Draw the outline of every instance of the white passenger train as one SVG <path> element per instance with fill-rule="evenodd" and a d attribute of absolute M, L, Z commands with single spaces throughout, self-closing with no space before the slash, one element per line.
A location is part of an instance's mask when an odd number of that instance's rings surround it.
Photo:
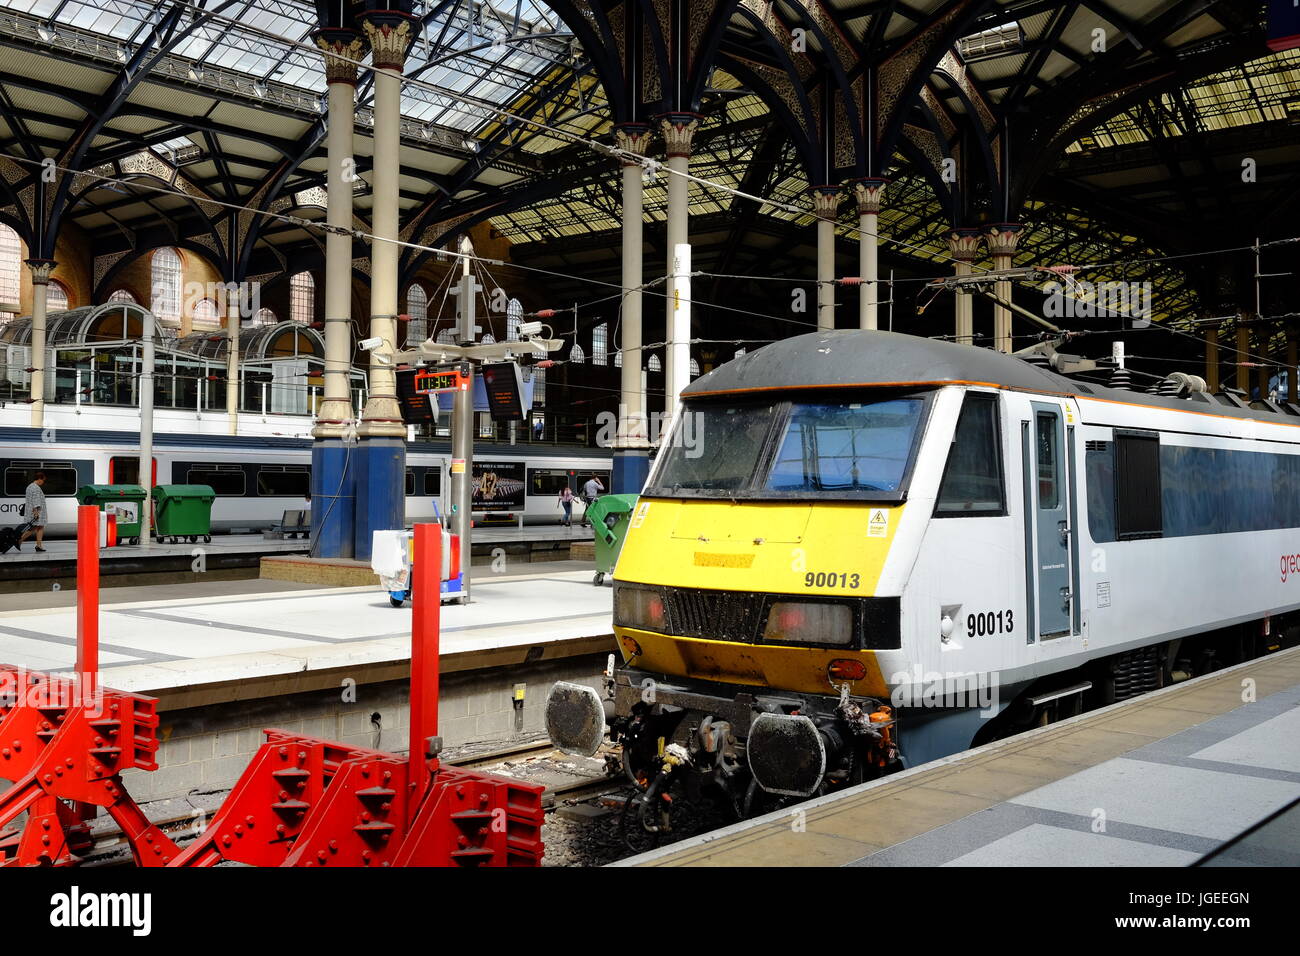
<path fill-rule="evenodd" d="M 217 492 L 211 516 L 214 532 L 258 532 L 280 526 L 284 512 L 304 509 L 310 489 L 311 440 L 264 436 L 184 435 L 165 433 L 155 435 L 153 484 L 203 484 Z M 25 489 L 35 471 L 45 471 L 49 515 L 47 536 L 70 536 L 75 533 L 76 491 L 87 484 L 138 484 L 139 436 L 133 432 L 77 428 L 39 429 L 8 426 L 0 437 L 0 524 L 19 524 Z M 556 523 L 561 515 L 556 500 L 566 482 L 577 494 L 589 477 L 597 477 L 609 488 L 611 464 L 608 450 L 573 446 L 520 445 L 503 449 L 479 447 L 475 459 L 475 513 L 479 520 L 513 523 Z M 436 507 L 447 516 L 449 442 L 412 442 L 407 450 L 405 515 L 408 522 L 433 520 Z"/>
<path fill-rule="evenodd" d="M 682 424 L 693 428 L 695 442 L 669 441 L 653 467 L 615 569 L 615 630 L 624 661 L 608 682 L 606 699 L 574 684 L 559 684 L 547 704 L 552 740 L 574 752 L 590 752 L 605 728 L 620 742 L 628 774 L 644 791 L 634 802 L 646 827 L 660 827 L 664 794 L 680 777 L 717 785 L 747 811 L 757 793 L 807 796 L 941 756 L 1273 649 L 1295 636 L 1300 587 L 1300 408 L 1196 390 L 1198 379 L 1168 380 L 1183 396 L 1162 396 L 1102 386 L 1053 371 L 1061 356 L 1041 354 L 1037 363 L 973 347 L 878 331 L 838 331 L 800 336 L 758 349 L 696 380 L 684 390 Z"/>

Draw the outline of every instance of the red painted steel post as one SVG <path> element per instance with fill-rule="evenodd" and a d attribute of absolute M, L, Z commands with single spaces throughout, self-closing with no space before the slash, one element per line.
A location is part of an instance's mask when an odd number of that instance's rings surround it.
<path fill-rule="evenodd" d="M 414 562 L 412 570 L 412 634 L 410 696 L 409 782 L 411 790 L 408 805 L 409 819 L 413 820 L 428 786 L 429 768 L 426 753 L 428 739 L 437 735 L 438 726 L 440 613 L 441 600 L 442 528 L 440 524 L 415 524 L 414 529 Z"/>
<path fill-rule="evenodd" d="M 99 652 L 99 509 L 92 505 L 78 506 L 77 543 L 77 671 L 82 700 L 88 702 L 97 691 Z"/>

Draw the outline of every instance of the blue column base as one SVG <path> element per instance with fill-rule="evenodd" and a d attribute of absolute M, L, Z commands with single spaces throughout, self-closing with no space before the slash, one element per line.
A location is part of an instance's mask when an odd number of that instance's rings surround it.
<path fill-rule="evenodd" d="M 376 530 L 398 530 L 404 528 L 406 442 L 400 438 L 362 438 L 354 454 L 354 461 L 360 462 L 356 480 L 355 522 L 354 533 L 354 559 L 368 561 L 372 553 L 372 532 Z"/>
<path fill-rule="evenodd" d="M 648 451 L 644 449 L 616 449 L 614 453 L 611 483 L 611 492 L 619 494 L 640 494 L 645 484 L 649 470 L 649 458 Z"/>
<path fill-rule="evenodd" d="M 358 459 L 355 443 L 346 443 L 341 438 L 314 441 L 312 449 L 311 483 L 312 505 L 311 537 L 313 556 L 331 558 L 352 558 L 354 551 L 355 507 L 355 494 Z"/>

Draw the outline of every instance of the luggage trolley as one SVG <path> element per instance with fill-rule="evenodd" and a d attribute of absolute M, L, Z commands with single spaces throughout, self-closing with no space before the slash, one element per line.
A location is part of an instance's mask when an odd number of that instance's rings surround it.
<path fill-rule="evenodd" d="M 401 607 L 412 595 L 412 566 L 414 562 L 414 532 L 410 530 L 377 530 L 372 533 L 372 569 L 379 576 L 393 607 Z M 459 551 L 459 535 L 453 535 L 443 526 L 442 535 L 440 586 L 442 603 L 463 599 L 464 594 L 463 579 Z"/>

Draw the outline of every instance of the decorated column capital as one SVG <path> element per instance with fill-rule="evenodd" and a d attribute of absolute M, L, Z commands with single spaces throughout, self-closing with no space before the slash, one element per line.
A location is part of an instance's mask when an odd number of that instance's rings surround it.
<path fill-rule="evenodd" d="M 365 40 L 354 30 L 338 28 L 326 28 L 312 34 L 312 39 L 324 55 L 327 83 L 344 83 L 356 87 L 358 71 L 357 64 L 365 54 L 366 48 Z"/>
<path fill-rule="evenodd" d="M 628 122 L 620 124 L 615 127 L 616 146 L 621 151 L 643 157 L 647 154 L 653 130 L 649 123 Z M 623 158 L 619 160 L 623 166 L 636 166 L 641 164 L 634 160 Z"/>
<path fill-rule="evenodd" d="M 878 215 L 884 203 L 885 191 L 888 181 L 882 178 L 867 177 L 853 181 L 852 185 L 859 215 Z"/>
<path fill-rule="evenodd" d="M 663 114 L 660 118 L 660 124 L 665 143 L 667 158 L 691 156 L 693 136 L 697 129 L 702 118 L 700 114 L 681 112 Z"/>
<path fill-rule="evenodd" d="M 978 258 L 981 233 L 979 229 L 968 227 L 961 227 L 951 231 L 948 235 L 949 252 L 951 257 L 961 262 L 969 263 Z"/>
<path fill-rule="evenodd" d="M 420 22 L 413 16 L 398 11 L 382 10 L 365 12 L 360 19 L 372 52 L 372 64 L 375 69 L 391 69 L 399 72 L 403 71 L 406 55 L 418 32 Z"/>
<path fill-rule="evenodd" d="M 841 188 L 833 185 L 822 185 L 810 188 L 813 198 L 813 210 L 816 217 L 823 220 L 835 221 L 838 217 L 839 202 L 841 197 Z"/>
<path fill-rule="evenodd" d="M 33 285 L 48 285 L 53 271 L 57 265 L 56 260 L 48 259 L 33 258 L 24 260 L 25 265 L 30 269 Z"/>
<path fill-rule="evenodd" d="M 985 239 L 990 255 L 997 257 L 1001 256 L 1009 257 L 1014 255 L 1023 227 L 1020 223 L 997 223 L 987 227 L 985 233 Z"/>

